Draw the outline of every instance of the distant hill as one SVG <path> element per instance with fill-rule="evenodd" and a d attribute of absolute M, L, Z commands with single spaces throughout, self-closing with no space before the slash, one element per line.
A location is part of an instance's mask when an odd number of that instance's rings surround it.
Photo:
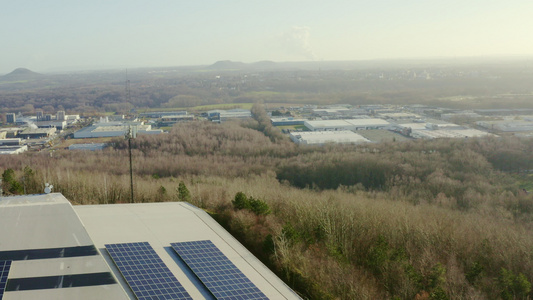
<path fill-rule="evenodd" d="M 279 65 L 272 61 L 261 61 L 251 64 L 252 67 L 256 69 L 270 69 L 275 68 Z"/>
<path fill-rule="evenodd" d="M 247 65 L 245 63 L 241 62 L 235 62 L 228 60 L 224 60 L 226 61 L 218 61 L 207 68 L 211 69 L 222 70 L 241 69 L 246 68 Z"/>
<path fill-rule="evenodd" d="M 44 75 L 30 70 L 25 68 L 18 68 L 13 71 L 3 76 L 0 76 L 0 79 L 7 80 L 24 80 L 35 79 L 43 77 Z"/>
<path fill-rule="evenodd" d="M 260 61 L 253 63 L 245 63 L 238 61 L 225 60 L 221 60 L 207 67 L 212 70 L 268 70 L 277 68 L 281 67 L 279 64 L 272 61 L 266 60 Z"/>

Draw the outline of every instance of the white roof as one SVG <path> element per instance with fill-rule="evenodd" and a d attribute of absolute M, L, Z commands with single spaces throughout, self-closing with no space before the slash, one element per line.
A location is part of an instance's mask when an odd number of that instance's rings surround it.
<path fill-rule="evenodd" d="M 408 127 L 412 129 L 413 130 L 423 130 L 427 129 L 426 126 L 427 123 L 425 122 L 423 123 L 403 123 L 399 125 L 406 128 Z"/>
<path fill-rule="evenodd" d="M 400 112 L 396 112 L 394 113 L 380 113 L 381 116 L 392 118 L 419 118 L 420 116 L 416 114 L 410 113 Z"/>
<path fill-rule="evenodd" d="M 346 131 L 323 131 L 301 132 L 297 132 L 291 133 L 291 138 L 298 141 L 298 143 L 305 144 L 323 144 L 331 142 L 334 143 L 358 143 L 369 142 L 371 141 L 354 132 L 345 130 Z"/>
<path fill-rule="evenodd" d="M 338 108 L 329 108 L 315 109 L 312 111 L 317 112 L 335 113 L 337 112 L 348 111 L 349 109 L 347 108 L 342 107 Z"/>
<path fill-rule="evenodd" d="M 462 129 L 452 130 L 440 129 L 438 130 L 413 130 L 412 135 L 416 137 L 433 139 L 434 138 L 458 138 L 479 137 L 493 135 L 489 133 L 474 129 Z"/>
<path fill-rule="evenodd" d="M 112 244 L 134 242 L 148 242 L 193 299 L 213 299 L 213 297 L 171 248 L 170 243 L 190 241 L 209 240 L 270 299 L 300 299 L 297 295 L 204 211 L 184 202 L 71 206 L 68 200 L 58 193 L 44 195 L 35 195 L 0 198 L 0 261 L 3 251 L 15 250 L 57 248 L 94 245 L 99 255 L 27 260 L 14 260 L 7 281 L 16 278 L 109 272 L 118 284 L 111 284 L 91 286 L 18 291 L 9 291 L 5 293 L 4 300 L 21 299 L 135 299 L 133 293 L 112 261 L 105 248 L 105 244 Z"/>
<path fill-rule="evenodd" d="M 105 244 L 135 242 L 148 242 L 154 249 L 191 296 L 195 299 L 209 299 L 205 290 L 187 267 L 179 264 L 176 254 L 170 248 L 171 243 L 188 241 L 209 240 L 225 254 L 269 299 L 298 299 L 300 298 L 274 274 L 204 211 L 184 202 L 167 202 L 163 203 L 125 204 L 103 205 L 73 206 L 97 247 L 108 262 L 112 264 L 107 252 L 103 250 Z M 118 272 L 114 269 L 117 277 L 122 281 Z"/>
<path fill-rule="evenodd" d="M 349 126 L 351 125 L 345 121 L 347 120 L 307 120 L 309 121 L 305 121 L 305 123 L 310 125 L 315 128 L 332 128 Z"/>
<path fill-rule="evenodd" d="M 93 245 L 91 239 L 69 203 L 60 193 L 43 195 L 4 197 L 0 198 L 0 252 L 0 260 L 9 260 L 10 253 L 16 252 L 24 254 L 25 251 L 41 251 L 45 249 L 64 249 Z M 84 274 L 101 273 L 111 274 L 110 269 L 101 256 L 92 254 L 73 257 L 57 257 L 32 259 L 28 258 L 13 260 L 8 276 L 8 284 L 10 279 L 17 279 L 34 278 L 56 276 L 59 280 L 63 276 Z M 90 286 L 62 288 L 35 289 L 6 291 L 3 300 L 27 299 L 129 299 L 121 285 L 115 283 Z M 1 258 L 5 256 L 9 258 Z"/>
<path fill-rule="evenodd" d="M 357 126 L 366 126 L 389 125 L 391 124 L 387 121 L 382 119 L 374 118 L 370 118 L 372 119 L 352 119 L 346 120 L 349 124 Z"/>
<path fill-rule="evenodd" d="M 354 119 L 332 120 L 315 120 L 305 121 L 306 127 L 311 128 L 348 128 L 352 127 L 373 126 L 386 126 L 391 124 L 387 121 L 382 119 L 372 118 L 365 118 L 363 119 Z"/>

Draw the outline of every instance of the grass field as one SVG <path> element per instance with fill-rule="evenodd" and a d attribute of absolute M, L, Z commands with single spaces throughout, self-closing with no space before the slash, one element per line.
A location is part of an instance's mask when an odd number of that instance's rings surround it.
<path fill-rule="evenodd" d="M 60 143 L 54 146 L 53 148 L 66 148 L 73 144 L 78 144 L 99 143 L 108 143 L 116 137 L 106 137 L 104 138 L 97 138 L 77 139 L 70 139 L 64 140 Z"/>
<path fill-rule="evenodd" d="M 191 111 L 206 111 L 210 110 L 221 109 L 225 110 L 238 108 L 241 109 L 251 109 L 254 103 L 228 103 L 226 104 L 219 104 L 205 105 L 190 107 L 186 107 L 164 108 L 152 108 L 144 109 L 137 111 L 140 113 L 146 112 L 169 111 L 178 111 L 182 110 Z"/>
<path fill-rule="evenodd" d="M 281 130 L 283 129 L 296 130 L 303 130 L 307 131 L 307 128 L 303 125 L 291 125 L 287 126 L 275 126 Z"/>

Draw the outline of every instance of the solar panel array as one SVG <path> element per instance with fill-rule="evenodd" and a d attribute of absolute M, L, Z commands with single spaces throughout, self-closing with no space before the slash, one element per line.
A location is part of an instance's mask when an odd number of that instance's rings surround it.
<path fill-rule="evenodd" d="M 0 261 L 0 300 L 3 298 L 4 293 L 7 282 L 8 275 L 11 265 L 12 261 L 8 260 L 4 260 L 6 261 Z"/>
<path fill-rule="evenodd" d="M 106 249 L 134 293 L 139 300 L 150 299 L 192 299 L 154 250 L 147 242 L 140 242 L 136 243 L 112 244 L 105 245 Z"/>
<path fill-rule="evenodd" d="M 173 243 L 172 242 L 171 246 L 213 295 L 218 299 L 269 299 L 209 240 Z"/>

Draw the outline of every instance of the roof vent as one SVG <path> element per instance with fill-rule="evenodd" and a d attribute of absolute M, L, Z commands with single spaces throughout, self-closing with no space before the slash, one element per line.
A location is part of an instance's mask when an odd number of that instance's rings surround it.
<path fill-rule="evenodd" d="M 45 194 L 47 194 L 51 193 L 52 189 L 53 189 L 53 185 L 51 185 L 48 183 L 45 184 L 45 188 L 44 190 Z"/>

